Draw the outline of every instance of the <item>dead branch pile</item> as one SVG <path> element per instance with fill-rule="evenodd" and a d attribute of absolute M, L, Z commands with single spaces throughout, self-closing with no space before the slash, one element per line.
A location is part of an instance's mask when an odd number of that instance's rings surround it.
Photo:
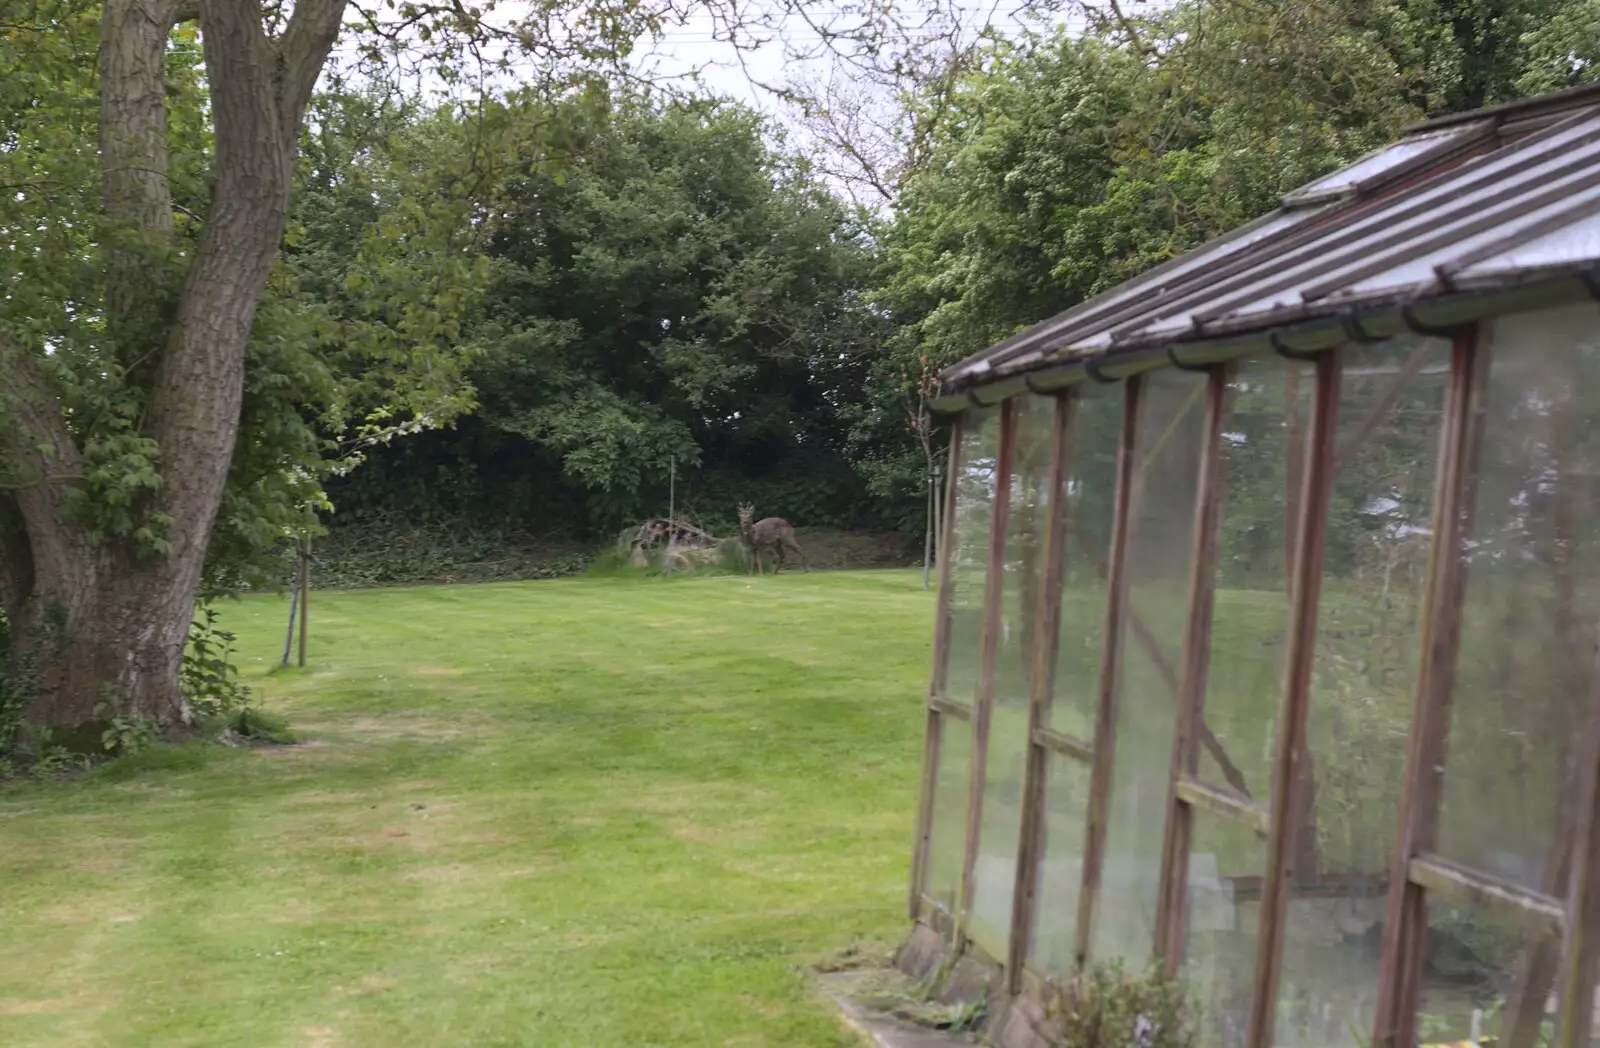
<path fill-rule="evenodd" d="M 619 535 L 618 548 L 633 566 L 642 567 L 657 563 L 667 570 L 686 571 L 715 562 L 724 541 L 686 521 L 666 518 L 653 518 L 625 530 Z"/>

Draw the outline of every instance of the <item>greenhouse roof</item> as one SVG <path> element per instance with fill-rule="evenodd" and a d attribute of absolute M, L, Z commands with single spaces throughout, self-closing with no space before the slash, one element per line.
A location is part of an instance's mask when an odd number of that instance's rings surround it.
<path fill-rule="evenodd" d="M 1200 363 L 1239 354 L 1258 344 L 1309 352 L 1347 340 L 1385 337 L 1403 330 L 1437 331 L 1487 315 L 1595 290 L 1594 268 L 1600 261 L 1600 87 L 1585 88 L 1446 117 L 1410 127 L 1402 139 L 1286 195 L 1278 209 L 948 368 L 935 407 L 949 411 L 978 398 L 987 403 L 1024 387 L 1039 389 L 1150 366 L 1164 355 L 1179 363 Z"/>

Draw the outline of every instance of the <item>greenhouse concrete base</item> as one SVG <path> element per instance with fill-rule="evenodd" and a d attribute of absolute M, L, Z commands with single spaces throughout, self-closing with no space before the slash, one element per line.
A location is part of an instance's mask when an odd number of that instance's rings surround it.
<path fill-rule="evenodd" d="M 843 973 L 827 977 L 824 983 L 825 991 L 839 1010 L 846 1024 L 867 1041 L 882 1048 L 969 1048 L 976 1043 L 971 1036 L 919 1026 L 886 1014 L 859 1001 L 853 995 L 857 978 L 856 973 Z"/>
<path fill-rule="evenodd" d="M 1059 1025 L 1047 1015 L 1043 982 L 1025 970 L 1020 993 L 1013 996 L 1007 992 L 1001 967 L 971 947 L 959 957 L 950 959 L 944 938 L 934 929 L 922 923 L 915 925 L 896 956 L 896 967 L 921 983 L 934 983 L 933 994 L 937 999 L 950 1003 L 965 1003 L 985 999 L 984 1019 L 979 1031 L 985 1042 L 1005 1048 L 1048 1048 L 1059 1041 Z"/>

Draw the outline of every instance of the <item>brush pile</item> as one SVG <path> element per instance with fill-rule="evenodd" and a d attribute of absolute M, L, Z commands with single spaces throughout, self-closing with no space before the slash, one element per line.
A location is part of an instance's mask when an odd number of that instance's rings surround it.
<path fill-rule="evenodd" d="M 716 563 L 721 558 L 724 545 L 733 540 L 720 539 L 685 521 L 666 518 L 652 518 L 622 532 L 618 540 L 618 549 L 633 567 L 657 566 L 666 571 L 690 571 Z"/>

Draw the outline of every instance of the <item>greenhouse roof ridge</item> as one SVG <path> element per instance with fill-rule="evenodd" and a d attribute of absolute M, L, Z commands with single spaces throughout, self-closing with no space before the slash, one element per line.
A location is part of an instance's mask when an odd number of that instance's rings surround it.
<path fill-rule="evenodd" d="M 1204 363 L 1208 354 L 1236 355 L 1256 344 L 1312 350 L 1352 338 L 1371 339 L 1406 330 L 1437 330 L 1511 307 L 1506 298 L 1595 292 L 1594 270 L 1600 261 L 1600 87 L 1588 87 L 1417 124 L 1395 142 L 1287 195 L 1278 209 L 944 370 L 935 408 L 952 411 L 980 396 L 985 403 L 1022 387 L 1041 388 L 1144 366 L 1164 355 Z"/>

